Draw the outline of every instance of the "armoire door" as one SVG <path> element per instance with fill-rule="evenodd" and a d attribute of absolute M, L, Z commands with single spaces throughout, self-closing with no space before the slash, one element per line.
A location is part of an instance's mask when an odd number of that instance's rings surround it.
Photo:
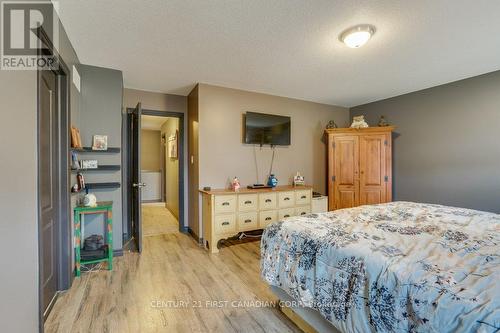
<path fill-rule="evenodd" d="M 359 165 L 358 161 L 359 153 L 359 137 L 354 135 L 352 136 L 338 136 L 333 139 L 333 157 L 334 161 L 333 168 L 333 177 L 334 203 L 335 207 L 332 209 L 338 209 L 354 207 L 359 204 Z"/>
<path fill-rule="evenodd" d="M 387 202 L 387 197 L 386 195 L 388 178 L 386 165 L 387 161 L 387 135 L 363 135 L 359 137 L 359 168 L 360 172 L 359 195 L 359 205 L 375 204 Z"/>

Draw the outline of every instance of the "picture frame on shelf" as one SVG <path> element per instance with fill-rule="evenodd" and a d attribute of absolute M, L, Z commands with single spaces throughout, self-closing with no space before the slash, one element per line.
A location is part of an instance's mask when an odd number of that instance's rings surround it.
<path fill-rule="evenodd" d="M 93 139 L 92 150 L 100 150 L 100 151 L 109 149 L 108 148 L 108 139 L 107 135 L 93 135 Z"/>
<path fill-rule="evenodd" d="M 82 148 L 82 143 L 80 134 L 79 129 L 73 126 L 71 126 L 71 147 L 74 148 Z"/>
<path fill-rule="evenodd" d="M 96 160 L 82 160 L 81 159 L 80 164 L 81 169 L 97 169 L 98 167 L 98 161 Z"/>

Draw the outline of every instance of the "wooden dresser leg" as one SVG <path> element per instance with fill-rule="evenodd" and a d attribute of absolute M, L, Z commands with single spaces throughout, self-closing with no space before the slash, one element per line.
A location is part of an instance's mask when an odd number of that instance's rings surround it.
<path fill-rule="evenodd" d="M 210 253 L 219 253 L 219 250 L 217 246 L 219 239 L 215 238 L 217 239 L 212 239 L 211 242 L 208 242 L 207 240 L 208 246 L 209 244 Z"/>

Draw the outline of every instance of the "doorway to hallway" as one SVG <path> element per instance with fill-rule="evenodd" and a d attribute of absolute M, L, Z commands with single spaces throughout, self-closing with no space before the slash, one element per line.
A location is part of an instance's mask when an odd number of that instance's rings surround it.
<path fill-rule="evenodd" d="M 143 110 L 139 102 L 137 108 L 128 110 L 127 127 L 125 142 L 126 150 L 126 167 L 124 171 L 128 189 L 125 200 L 130 208 L 129 215 L 127 230 L 124 236 L 124 243 L 132 245 L 141 253 L 143 237 L 175 232 L 184 231 L 184 175 L 183 132 L 184 113 Z"/>

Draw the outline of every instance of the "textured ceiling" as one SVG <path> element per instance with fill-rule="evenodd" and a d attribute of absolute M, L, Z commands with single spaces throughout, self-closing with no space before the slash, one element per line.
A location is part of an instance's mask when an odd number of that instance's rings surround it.
<path fill-rule="evenodd" d="M 200 82 L 349 107 L 430 87 L 500 69 L 500 18 L 500 1 L 490 0 L 347 1 L 327 0 L 306 1 L 302 0 L 151 0 L 147 1 L 117 0 L 59 0 L 60 15 L 67 32 L 82 63 L 123 70 L 125 87 L 161 92 L 186 95 L 196 82 Z M 338 41 L 338 36 L 344 29 L 360 23 L 373 24 L 378 30 L 368 44 L 360 49 L 350 49 Z"/>

